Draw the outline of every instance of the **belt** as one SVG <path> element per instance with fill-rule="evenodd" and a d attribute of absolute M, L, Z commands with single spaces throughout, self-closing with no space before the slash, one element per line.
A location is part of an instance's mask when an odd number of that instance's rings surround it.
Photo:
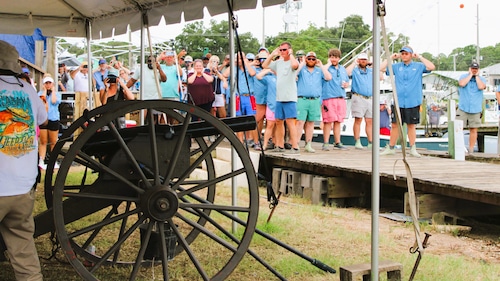
<path fill-rule="evenodd" d="M 366 99 L 371 99 L 371 96 L 367 96 L 356 93 L 353 92 L 352 94 L 363 98 Z"/>
<path fill-rule="evenodd" d="M 299 99 L 314 100 L 320 98 L 318 97 L 310 97 L 302 96 L 298 96 Z"/>

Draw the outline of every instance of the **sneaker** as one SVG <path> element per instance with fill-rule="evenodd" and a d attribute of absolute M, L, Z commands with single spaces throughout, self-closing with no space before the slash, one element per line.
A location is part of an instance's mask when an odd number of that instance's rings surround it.
<path fill-rule="evenodd" d="M 325 151 L 329 151 L 330 150 L 329 145 L 330 144 L 324 143 L 322 146 L 322 150 Z"/>
<path fill-rule="evenodd" d="M 315 151 L 312 147 L 311 142 L 307 142 L 309 143 L 306 143 L 304 150 L 307 152 L 311 153 L 315 153 Z"/>
<path fill-rule="evenodd" d="M 368 143 L 367 148 L 370 149 L 372 148 L 372 143 Z"/>
<path fill-rule="evenodd" d="M 391 149 L 389 145 L 387 145 L 384 151 L 381 152 L 380 155 L 395 155 L 395 148 L 393 148 Z"/>
<path fill-rule="evenodd" d="M 255 143 L 253 148 L 255 149 L 253 150 L 261 151 L 262 149 L 259 143 Z"/>
<path fill-rule="evenodd" d="M 335 149 L 343 150 L 347 150 L 347 146 L 346 148 L 342 143 L 336 143 L 334 146 Z"/>
<path fill-rule="evenodd" d="M 284 150 L 286 151 L 282 154 L 285 156 L 286 156 L 300 155 L 300 150 L 298 149 L 293 148 L 289 150 Z"/>
<path fill-rule="evenodd" d="M 363 150 L 364 149 L 363 145 L 362 145 L 360 140 L 358 140 L 360 139 L 356 140 L 355 147 L 355 149 L 358 149 Z"/>
<path fill-rule="evenodd" d="M 251 140 L 247 140 L 246 143 L 248 146 L 249 147 L 253 148 L 255 144 L 253 139 L 249 139 Z"/>
<path fill-rule="evenodd" d="M 43 170 L 46 170 L 47 166 L 44 162 L 44 160 L 40 160 L 38 164 L 38 167 Z"/>
<path fill-rule="evenodd" d="M 55 162 L 54 167 L 54 169 L 59 169 L 60 167 L 61 166 L 57 163 L 59 162 Z"/>
<path fill-rule="evenodd" d="M 288 150 L 291 149 L 292 149 L 292 145 L 289 143 L 285 143 L 284 146 L 284 148 Z"/>
<path fill-rule="evenodd" d="M 276 146 L 275 148 L 270 151 L 270 152 L 275 153 L 283 153 L 286 151 L 284 150 L 286 149 L 282 148 Z"/>
<path fill-rule="evenodd" d="M 417 152 L 416 147 L 416 145 L 413 145 L 410 150 L 410 153 L 409 154 L 414 157 L 420 158 L 422 156 Z"/>

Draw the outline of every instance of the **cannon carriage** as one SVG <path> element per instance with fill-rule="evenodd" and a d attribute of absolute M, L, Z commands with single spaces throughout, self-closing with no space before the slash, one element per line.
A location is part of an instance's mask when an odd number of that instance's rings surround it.
<path fill-rule="evenodd" d="M 256 227 L 258 211 L 258 189 L 256 175 L 247 151 L 236 137 L 234 132 L 255 129 L 254 117 L 228 118 L 221 121 L 198 107 L 171 101 L 156 100 L 152 101 L 128 101 L 118 102 L 87 112 L 66 131 L 52 153 L 45 176 L 45 193 L 47 210 L 35 217 L 35 237 L 55 230 L 63 252 L 77 272 L 86 280 L 98 280 L 99 270 L 106 265 L 125 265 L 130 267 L 130 280 L 135 280 L 141 266 L 151 264 L 162 264 L 164 280 L 169 280 L 169 262 L 182 252 L 186 253 L 185 261 L 197 271 L 202 280 L 224 280 L 234 269 L 247 251 Z M 222 174 L 216 174 L 213 155 L 219 145 L 232 146 L 243 167 L 233 171 L 226 171 Z M 238 189 L 248 198 L 236 205 L 226 198 L 219 201 L 216 191 L 218 183 L 243 174 L 246 184 Z M 145 125 L 121 129 L 117 127 L 117 119 L 131 113 L 145 115 L 144 120 Z M 157 124 L 154 112 L 175 120 L 176 125 Z M 213 263 L 213 257 L 207 258 L 204 250 L 208 247 L 217 249 L 217 262 Z M 234 222 L 238 223 L 243 230 L 237 237 L 230 232 Z M 192 173 L 201 165 L 207 170 L 202 177 L 193 177 Z M 60 159 L 60 169 L 54 170 L 55 159 Z M 72 136 L 80 128 L 84 129 L 73 141 Z M 213 136 L 213 141 L 209 141 L 208 136 Z"/>

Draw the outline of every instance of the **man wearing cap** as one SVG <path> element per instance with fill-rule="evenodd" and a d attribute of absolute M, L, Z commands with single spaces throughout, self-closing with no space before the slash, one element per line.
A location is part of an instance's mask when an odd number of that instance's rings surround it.
<path fill-rule="evenodd" d="M 269 68 L 275 72 L 277 76 L 276 83 L 276 103 L 275 116 L 276 120 L 275 139 L 274 141 L 276 146 L 274 152 L 282 153 L 286 155 L 299 155 L 300 153 L 296 130 L 297 106 L 297 90 L 296 75 L 299 64 L 295 58 L 291 44 L 288 42 L 282 42 L 279 47 L 274 50 L 262 64 L 263 68 Z M 288 151 L 284 150 L 285 132 L 284 123 L 285 121 L 290 133 L 290 142 L 293 148 Z M 279 59 L 273 61 L 278 55 Z"/>
<path fill-rule="evenodd" d="M 305 53 L 305 51 L 303 50 L 298 50 L 296 53 L 296 57 L 300 64 L 304 59 Z"/>
<path fill-rule="evenodd" d="M 82 116 L 84 111 L 88 105 L 89 81 L 93 77 L 89 77 L 88 68 L 88 64 L 85 60 L 81 65 L 69 73 L 72 79 L 73 79 L 75 95 L 75 99 L 74 110 L 73 115 L 75 120 Z M 79 128 L 76 133 L 77 134 L 82 131 Z"/>
<path fill-rule="evenodd" d="M 69 91 L 68 88 L 68 83 L 70 79 L 70 74 L 69 74 L 66 66 L 65 63 L 59 63 L 58 66 L 58 91 Z"/>
<path fill-rule="evenodd" d="M 19 54 L 13 46 L 4 41 L 0 41 L 0 102 L 3 106 L 0 131 L 0 233 L 6 246 L 10 262 L 14 271 L 16 280 L 43 281 L 41 269 L 33 236 L 35 227 L 32 214 L 35 200 L 35 190 L 38 171 L 37 167 L 38 157 L 36 127 L 46 123 L 47 113 L 42 102 L 38 97 L 34 88 L 24 80 L 16 77 L 23 72 L 18 62 Z"/>
<path fill-rule="evenodd" d="M 165 62 L 160 64 L 161 67 L 167 78 L 165 82 L 160 83 L 162 94 L 162 98 L 169 100 L 180 101 L 180 80 L 182 76 L 182 69 L 179 64 L 176 64 L 177 59 L 176 59 L 174 50 L 168 50 L 161 53 L 158 60 Z"/>
<path fill-rule="evenodd" d="M 356 149 L 364 149 L 360 139 L 360 129 L 363 118 L 365 119 L 365 130 L 368 141 L 368 147 L 371 148 L 372 138 L 372 97 L 373 71 L 371 67 L 368 67 L 369 61 L 366 53 L 360 53 L 355 61 L 346 68 L 348 75 L 352 77 L 352 81 L 351 90 L 352 94 L 351 103 L 351 112 L 353 117 L 355 118 L 353 126 L 353 131 Z"/>
<path fill-rule="evenodd" d="M 333 128 L 334 138 L 334 149 L 339 149 L 343 150 L 347 149 L 341 142 L 341 125 L 346 115 L 347 109 L 347 105 L 345 100 L 346 96 L 346 89 L 349 85 L 349 78 L 345 67 L 339 64 L 341 53 L 340 49 L 330 49 L 328 53 L 329 59 L 327 65 L 328 71 L 331 75 L 332 79 L 327 81 L 323 81 L 322 96 L 322 109 L 323 131 L 323 141 L 322 150 L 326 151 L 330 150 L 329 146 L 330 134 Z"/>
<path fill-rule="evenodd" d="M 486 87 L 486 79 L 479 75 L 479 63 L 473 62 L 469 68 L 469 72 L 460 76 L 459 81 L 459 86 L 458 90 L 459 96 L 459 100 L 458 109 L 456 113 L 456 118 L 463 121 L 464 128 L 468 127 L 470 132 L 468 153 L 472 156 L 477 139 L 477 133 L 478 129 L 481 125 L 481 116 L 483 100 L 483 91 Z"/>
<path fill-rule="evenodd" d="M 304 59 L 299 65 L 297 77 L 297 92 L 298 96 L 297 107 L 297 139 L 300 141 L 303 129 L 305 133 L 305 142 L 306 144 L 304 150 L 307 152 L 314 153 L 315 151 L 312 147 L 312 140 L 315 121 L 321 121 L 321 99 L 323 79 L 327 81 L 333 79 L 327 69 L 317 57 L 315 52 L 308 52 Z"/>
<path fill-rule="evenodd" d="M 186 95 L 187 97 L 187 78 L 189 74 L 194 73 L 193 62 L 193 57 L 188 55 L 184 57 L 184 67 L 182 67 L 182 84 L 181 95 L 180 99 L 183 101 L 187 100 Z"/>
<path fill-rule="evenodd" d="M 401 116 L 401 122 L 407 124 L 408 137 L 410 146 L 410 155 L 416 157 L 422 157 L 417 151 L 415 143 L 416 139 L 416 126 L 420 121 L 420 106 L 423 100 L 422 85 L 422 74 L 430 72 L 435 69 L 434 64 L 422 56 L 414 52 L 412 48 L 408 46 L 404 46 L 399 53 L 395 53 L 391 55 L 392 60 L 401 59 L 401 62 L 392 64 L 392 68 L 394 73 L 397 95 Z M 399 126 L 393 125 L 391 131 L 389 146 L 379 155 L 391 155 L 395 154 L 395 149 L 396 142 L 399 136 Z M 385 59 L 381 64 L 380 71 L 385 72 L 389 75 L 388 63 Z M 394 108 L 392 110 L 393 115 L 391 117 L 394 125 L 397 121 Z M 419 59 L 421 62 L 414 62 L 413 58 Z"/>
<path fill-rule="evenodd" d="M 104 81 L 108 74 L 108 69 L 110 68 L 107 63 L 108 62 L 104 59 L 102 57 L 99 61 L 99 67 L 94 71 L 93 76 L 93 77 L 95 81 L 95 86 L 98 93 L 97 99 L 96 100 L 94 95 L 94 100 L 96 107 L 100 106 L 100 98 L 103 94 L 105 90 L 105 88 Z"/>

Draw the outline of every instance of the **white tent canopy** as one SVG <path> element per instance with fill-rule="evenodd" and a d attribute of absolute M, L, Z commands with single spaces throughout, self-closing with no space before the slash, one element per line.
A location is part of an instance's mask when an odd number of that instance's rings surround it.
<path fill-rule="evenodd" d="M 99 0 L 35 0 L 26 2 L 1 1 L 0 24 L 0 33 L 17 34 L 24 34 L 29 35 L 33 33 L 34 28 L 40 28 L 45 36 L 76 37 L 89 37 L 93 39 L 105 38 L 126 33 L 129 25 L 132 32 L 141 29 L 142 15 L 147 15 L 149 27 L 158 25 L 163 16 L 166 24 L 173 24 L 180 23 L 183 17 L 186 22 L 203 18 L 203 11 L 206 7 L 211 16 L 228 12 L 227 0 L 109 0 L 105 1 Z M 248 9 L 256 8 L 257 0 L 230 0 L 233 10 Z M 286 0 L 261 0 L 263 7 L 284 3 Z M 90 35 L 86 33 L 89 23 L 92 27 Z"/>

